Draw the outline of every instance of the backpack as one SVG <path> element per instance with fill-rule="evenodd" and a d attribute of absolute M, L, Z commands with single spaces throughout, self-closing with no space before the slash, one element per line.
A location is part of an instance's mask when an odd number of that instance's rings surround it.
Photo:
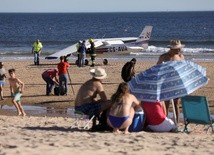
<path fill-rule="evenodd" d="M 134 64 L 130 61 L 128 62 L 124 63 L 126 64 L 122 67 L 121 75 L 122 79 L 126 82 L 130 81 L 131 79 L 134 75 L 133 71 L 134 67 Z"/>
<path fill-rule="evenodd" d="M 60 87 L 56 86 L 54 88 L 54 95 L 58 96 L 59 94 L 59 88 Z"/>
<path fill-rule="evenodd" d="M 63 92 L 59 93 L 59 86 L 55 86 L 54 89 L 54 95 L 58 96 L 61 95 L 65 95 L 65 89 L 66 88 L 62 87 L 62 91 Z"/>

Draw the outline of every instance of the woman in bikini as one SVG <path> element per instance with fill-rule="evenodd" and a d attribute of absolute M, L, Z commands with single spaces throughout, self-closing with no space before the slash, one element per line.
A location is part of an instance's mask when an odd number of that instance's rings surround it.
<path fill-rule="evenodd" d="M 129 93 L 128 87 L 127 83 L 123 82 L 118 86 L 117 92 L 113 94 L 111 98 L 112 104 L 108 117 L 107 121 L 109 126 L 113 128 L 113 132 L 116 133 L 120 133 L 120 130 L 125 129 L 125 134 L 129 133 L 128 128 L 129 130 L 129 127 L 132 123 L 135 112 L 135 108 L 139 108 L 140 107 L 140 103 L 135 96 Z"/>

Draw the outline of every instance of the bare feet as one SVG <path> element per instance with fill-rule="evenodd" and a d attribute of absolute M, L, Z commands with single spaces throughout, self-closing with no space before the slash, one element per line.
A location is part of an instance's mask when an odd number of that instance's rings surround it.
<path fill-rule="evenodd" d="M 125 131 L 124 134 L 130 134 L 130 132 L 129 131 Z"/>
<path fill-rule="evenodd" d="M 114 129 L 113 132 L 115 134 L 120 134 L 122 132 L 118 129 Z"/>
<path fill-rule="evenodd" d="M 22 113 L 22 116 L 25 117 L 26 115 L 26 113 Z"/>
<path fill-rule="evenodd" d="M 22 114 L 23 113 L 19 112 L 18 111 L 17 116 L 21 116 Z"/>

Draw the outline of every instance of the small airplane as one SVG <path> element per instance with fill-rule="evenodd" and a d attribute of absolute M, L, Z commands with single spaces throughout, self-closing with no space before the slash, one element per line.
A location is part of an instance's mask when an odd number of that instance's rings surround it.
<path fill-rule="evenodd" d="M 110 38 L 94 39 L 95 49 L 96 54 L 98 55 L 102 54 L 104 58 L 104 55 L 113 54 L 128 54 L 131 52 L 137 52 L 142 51 L 148 48 L 148 43 L 150 39 L 153 26 L 145 26 L 139 37 L 128 37 L 114 38 Z M 77 49 L 76 47 L 77 43 L 68 47 L 57 52 L 46 57 L 44 58 L 47 59 L 57 59 L 61 56 L 68 56 L 72 55 L 76 56 Z M 87 39 L 85 45 L 86 43 L 86 48 L 90 48 L 90 44 L 88 39 Z"/>

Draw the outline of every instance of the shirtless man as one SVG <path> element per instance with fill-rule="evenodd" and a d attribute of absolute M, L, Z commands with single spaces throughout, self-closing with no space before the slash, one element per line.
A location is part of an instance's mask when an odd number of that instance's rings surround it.
<path fill-rule="evenodd" d="M 91 68 L 90 73 L 93 77 L 89 80 L 84 83 L 80 88 L 77 94 L 75 101 L 75 110 L 78 111 L 82 112 L 87 115 L 91 116 L 100 114 L 103 111 L 109 108 L 110 107 L 110 103 L 107 99 L 107 97 L 102 84 L 102 80 L 106 78 L 107 76 L 107 75 L 104 69 L 99 67 L 100 68 L 92 69 Z M 99 98 L 96 97 L 99 96 Z"/>
<path fill-rule="evenodd" d="M 166 53 L 165 53 L 160 56 L 158 61 L 157 64 L 160 64 L 167 61 L 184 60 L 185 60 L 184 55 L 182 53 L 182 49 L 184 46 L 185 45 L 181 44 L 181 41 L 179 40 L 172 40 L 171 39 L 170 44 L 168 47 L 171 49 Z M 177 119 L 177 123 L 179 120 L 180 111 L 179 106 L 180 102 L 180 98 L 175 98 L 177 99 L 174 99 L 175 108 Z M 170 101 L 165 101 L 167 116 L 168 114 L 168 112 Z"/>
<path fill-rule="evenodd" d="M 133 95 L 129 93 L 128 84 L 124 82 L 122 82 L 118 87 L 117 91 L 113 94 L 111 98 L 112 104 L 108 117 L 107 121 L 110 127 L 111 126 L 113 129 L 113 133 L 120 133 L 120 129 L 125 129 L 125 134 L 128 134 L 129 132 L 128 130 L 130 125 L 132 124 L 133 118 L 135 113 L 135 109 L 141 108 L 140 107 L 140 101 Z"/>
<path fill-rule="evenodd" d="M 11 94 L 13 97 L 12 101 L 15 106 L 17 110 L 17 115 L 27 116 L 26 115 L 26 113 L 25 113 L 23 108 L 21 104 L 21 98 L 23 91 L 24 87 L 24 83 L 17 78 L 16 79 L 15 73 L 15 69 L 11 69 L 7 72 L 9 72 L 10 78 L 8 79 L 9 81 Z"/>

